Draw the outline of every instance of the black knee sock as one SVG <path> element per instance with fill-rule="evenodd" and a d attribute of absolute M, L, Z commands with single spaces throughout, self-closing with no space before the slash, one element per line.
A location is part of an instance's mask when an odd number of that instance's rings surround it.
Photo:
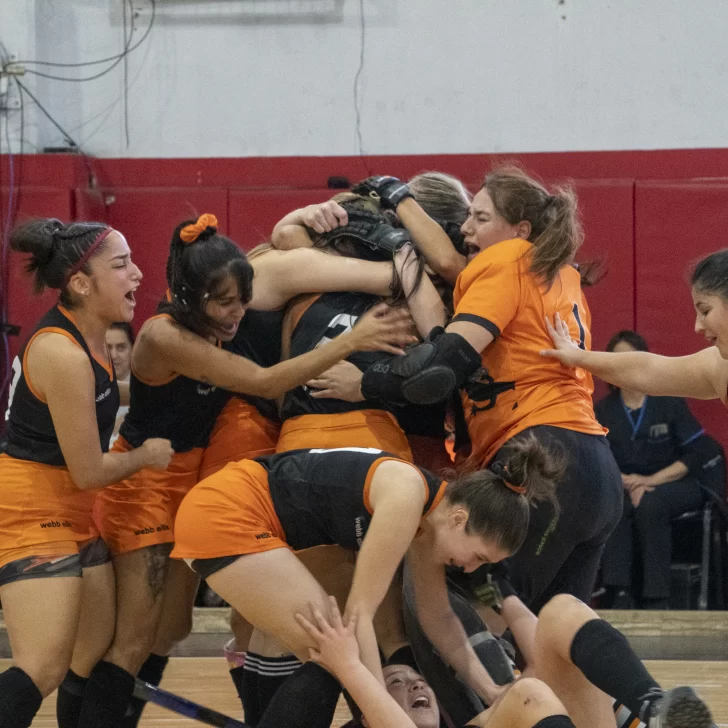
<path fill-rule="evenodd" d="M 241 665 L 230 669 L 230 675 L 242 705 L 243 699 L 242 690 L 242 686 L 244 675 L 244 667 L 245 666 Z"/>
<path fill-rule="evenodd" d="M 635 713 L 639 713 L 641 705 L 640 699 L 654 687 L 659 687 L 658 683 L 651 677 L 622 634 L 604 620 L 594 619 L 584 624 L 576 634 L 572 643 L 570 651 L 572 661 L 591 683 L 624 705 Z"/>
<path fill-rule="evenodd" d="M 86 687 L 78 728 L 121 728 L 123 719 L 134 688 L 134 676 L 122 668 L 106 661 L 100 661 L 92 672 Z"/>
<path fill-rule="evenodd" d="M 155 686 L 159 686 L 165 669 L 169 660 L 169 656 L 162 656 L 151 653 L 141 668 L 137 676 L 140 680 Z M 146 701 L 133 697 L 132 696 L 127 707 L 124 719 L 122 723 L 123 728 L 136 728 L 146 705 Z"/>
<path fill-rule="evenodd" d="M 258 728 L 315 728 L 329 728 L 332 722 L 341 688 L 337 680 L 320 666 L 312 662 L 308 662 L 287 679 L 279 688 L 258 724 Z"/>
<path fill-rule="evenodd" d="M 281 657 L 262 657 L 254 655 L 253 660 L 257 660 L 257 676 L 258 709 L 262 716 L 279 688 L 285 681 L 301 667 L 301 663 L 292 654 Z M 246 666 L 250 658 L 250 653 L 246 658 Z"/>
<path fill-rule="evenodd" d="M 12 667 L 0 674 L 0 728 L 29 728 L 42 703 L 42 695 L 33 681 L 23 670 L 17 667 Z"/>
<path fill-rule="evenodd" d="M 240 674 L 240 688 L 239 695 L 242 703 L 245 723 L 250 726 L 256 726 L 261 718 L 262 712 L 259 708 L 258 699 L 258 674 L 255 670 L 247 669 L 247 658 L 245 666 L 235 669 L 243 671 Z"/>
<path fill-rule="evenodd" d="M 89 678 L 84 678 L 75 674 L 70 668 L 63 681 L 59 687 L 57 695 L 56 710 L 57 722 L 59 728 L 77 728 L 84 697 L 85 688 Z"/>

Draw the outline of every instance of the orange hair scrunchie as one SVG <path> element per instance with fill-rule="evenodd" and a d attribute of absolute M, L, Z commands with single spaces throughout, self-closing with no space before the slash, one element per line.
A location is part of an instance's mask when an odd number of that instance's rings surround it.
<path fill-rule="evenodd" d="M 218 222 L 215 215 L 205 213 L 200 216 L 194 224 L 187 225 L 180 230 L 180 238 L 183 242 L 188 244 L 197 241 L 198 237 L 209 227 L 217 228 Z"/>

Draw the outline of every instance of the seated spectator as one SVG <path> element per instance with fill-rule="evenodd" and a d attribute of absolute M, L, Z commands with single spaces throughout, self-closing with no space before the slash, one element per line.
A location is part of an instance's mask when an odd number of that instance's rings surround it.
<path fill-rule="evenodd" d="M 648 396 L 641 392 L 624 390 L 610 385 L 611 393 L 597 403 L 595 409 L 598 421 L 610 431 L 607 436 L 622 476 L 624 495 L 623 517 L 606 544 L 602 562 L 602 579 L 606 592 L 602 606 L 606 608 L 633 608 L 635 599 L 645 609 L 669 609 L 672 535 L 672 519 L 681 513 L 702 506 L 702 495 L 695 476 L 700 470 L 701 458 L 698 446 L 704 431 L 681 398 Z M 616 334 L 607 345 L 607 352 L 648 351 L 647 342 L 634 331 L 624 330 Z M 633 569 L 636 558 L 641 565 L 642 579 L 640 594 L 634 594 Z"/>
<path fill-rule="evenodd" d="M 129 383 L 132 351 L 134 340 L 134 333 L 130 324 L 126 322 L 114 322 L 106 333 L 106 343 L 114 368 L 117 381 Z M 111 439 L 111 445 L 117 438 L 121 424 L 128 410 L 128 406 L 121 406 L 118 411 L 114 429 Z"/>

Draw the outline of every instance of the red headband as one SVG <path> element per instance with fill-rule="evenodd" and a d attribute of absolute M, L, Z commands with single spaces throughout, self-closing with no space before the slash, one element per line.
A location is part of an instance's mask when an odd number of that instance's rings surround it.
<path fill-rule="evenodd" d="M 67 286 L 73 276 L 81 270 L 101 244 L 112 231 L 113 233 L 113 228 L 108 227 L 103 229 L 97 236 L 93 242 L 81 257 L 71 269 L 66 276 L 63 285 L 63 289 Z"/>

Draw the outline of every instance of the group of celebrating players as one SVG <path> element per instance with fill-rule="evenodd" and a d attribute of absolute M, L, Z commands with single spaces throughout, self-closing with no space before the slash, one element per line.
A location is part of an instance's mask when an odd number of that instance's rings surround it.
<path fill-rule="evenodd" d="M 226 649 L 247 724 L 264 728 L 329 727 L 343 686 L 356 724 L 376 728 L 487 725 L 497 728 L 595 728 L 645 724 L 651 728 L 710 728 L 711 712 L 689 686 L 663 692 L 619 633 L 587 607 L 605 542 L 622 515 L 622 480 L 592 406 L 592 372 L 609 382 L 652 394 L 726 399 L 728 388 L 728 252 L 716 252 L 697 265 L 692 282 L 697 324 L 713 346 L 693 356 L 673 360 L 644 352 L 592 353 L 589 309 L 581 287 L 594 283 L 594 267 L 575 262 L 582 239 L 575 194 L 568 186 L 550 190 L 515 166 L 491 170 L 474 198 L 456 178 L 430 171 L 405 183 L 393 177 L 371 177 L 328 201 L 293 211 L 277 223 L 270 241 L 247 254 L 219 232 L 213 214 L 182 222 L 172 233 L 167 269 L 168 290 L 135 339 L 129 386 L 118 384 L 104 338 L 112 323 L 132 321 L 141 276 L 122 233 L 101 223 L 34 220 L 13 230 L 11 248 L 28 255 L 37 290 L 59 289 L 59 302 L 38 323 L 15 360 L 0 465 L 0 595 L 14 664 L 0 675 L 0 728 L 29 727 L 44 698 L 58 688 L 57 716 L 59 728 L 135 727 L 144 705 L 132 698 L 136 675 L 158 685 L 172 648 L 191 630 L 192 605 L 201 577 L 231 606 L 233 638 Z M 129 405 L 118 439 L 108 448 L 120 403 Z M 447 426 L 456 433 L 453 453 L 446 449 Z"/>

